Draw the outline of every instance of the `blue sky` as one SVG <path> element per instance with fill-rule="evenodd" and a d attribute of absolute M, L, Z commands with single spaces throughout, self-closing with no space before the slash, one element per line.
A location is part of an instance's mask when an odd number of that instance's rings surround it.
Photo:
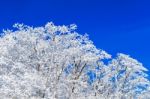
<path fill-rule="evenodd" d="M 17 22 L 27 24 L 27 25 L 38 26 L 44 25 L 46 22 L 51 21 L 58 25 L 62 25 L 63 24 L 68 25 L 74 23 L 78 25 L 78 31 L 81 33 L 88 33 L 90 36 L 90 38 L 98 48 L 100 48 L 106 51 L 114 56 L 119 52 L 123 53 L 128 54 L 142 62 L 146 67 L 150 69 L 150 0 L 0 0 L 0 30 L 8 28 L 11 28 L 13 24 Z"/>

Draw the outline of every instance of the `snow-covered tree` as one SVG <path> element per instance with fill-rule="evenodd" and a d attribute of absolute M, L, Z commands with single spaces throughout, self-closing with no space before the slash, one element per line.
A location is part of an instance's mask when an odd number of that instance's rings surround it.
<path fill-rule="evenodd" d="M 52 23 L 48 23 L 43 27 L 39 27 L 35 28 L 26 26 L 21 24 L 14 24 L 18 29 L 17 31 L 13 31 L 9 30 L 5 31 L 0 40 L 0 96 L 15 98 L 33 98 L 58 99 L 65 99 L 79 97 L 88 85 L 88 77 L 87 73 L 89 69 L 93 69 L 95 64 L 102 59 L 111 57 L 107 53 L 101 50 L 98 50 L 88 38 L 87 35 L 82 36 L 74 31 L 76 27 L 75 25 L 65 26 L 56 26 Z"/>
<path fill-rule="evenodd" d="M 117 58 L 113 59 L 110 61 L 109 62 L 107 66 L 107 64 L 103 64 L 102 62 L 97 65 L 97 69 L 96 67 L 93 71 L 94 76 L 94 80 L 91 85 L 89 89 L 91 89 L 91 94 L 90 92 L 89 97 L 91 96 L 95 98 L 93 99 L 150 99 L 150 82 L 147 78 L 148 75 L 144 72 L 147 71 L 148 71 L 141 63 L 134 59 L 130 57 L 128 56 L 130 55 L 120 54 L 122 53 L 118 54 Z"/>
<path fill-rule="evenodd" d="M 150 87 L 150 83 L 148 79 L 147 78 L 148 75 L 144 72 L 148 70 L 141 64 L 141 63 L 125 54 L 118 54 L 117 58 L 112 60 L 108 66 L 108 72 L 106 76 L 107 76 L 109 84 L 110 84 L 108 92 L 108 97 L 112 97 L 114 99 L 133 99 L 137 97 L 142 94 L 142 92 L 146 91 L 146 93 L 149 87 Z M 111 88 L 111 92 L 110 90 Z"/>
<path fill-rule="evenodd" d="M 43 27 L 31 27 L 21 24 L 15 24 L 14 26 L 18 30 L 6 30 L 1 34 L 0 43 L 0 98 L 3 99 L 67 99 L 117 99 L 126 99 L 135 97 L 148 97 L 149 89 L 149 80 L 145 78 L 147 75 L 143 72 L 148 70 L 142 66 L 142 64 L 126 55 L 120 53 L 117 58 L 112 60 L 108 65 L 103 62 L 104 58 L 105 60 L 112 57 L 104 51 L 95 47 L 92 41 L 89 40 L 87 35 L 81 35 L 75 31 L 76 25 L 73 24 L 69 26 L 57 26 L 50 22 Z"/>

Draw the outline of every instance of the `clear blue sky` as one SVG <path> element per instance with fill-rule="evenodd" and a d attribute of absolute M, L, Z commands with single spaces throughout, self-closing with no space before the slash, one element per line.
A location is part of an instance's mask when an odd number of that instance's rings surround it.
<path fill-rule="evenodd" d="M 94 42 L 97 47 L 102 49 L 106 51 L 114 56 L 117 52 L 121 52 L 127 54 L 128 54 L 142 62 L 146 67 L 150 69 L 150 0 L 0 0 L 0 29 L 11 28 L 12 25 L 17 22 L 23 23 L 29 25 L 35 26 L 39 26 L 44 25 L 47 21 L 52 21 L 56 24 L 60 25 L 63 24 L 68 25 L 74 23 L 78 25 L 78 31 L 82 33 L 87 33 L 90 35 L 90 39 Z"/>

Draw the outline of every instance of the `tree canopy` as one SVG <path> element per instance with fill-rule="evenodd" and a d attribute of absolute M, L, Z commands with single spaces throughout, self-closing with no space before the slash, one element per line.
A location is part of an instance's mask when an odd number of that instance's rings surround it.
<path fill-rule="evenodd" d="M 1 33 L 0 42 L 0 98 L 5 99 L 69 99 L 137 99 L 150 99 L 150 83 L 146 71 L 148 71 L 141 63 L 127 55 L 121 53 L 117 54 L 117 58 L 111 58 L 111 55 L 106 52 L 102 50 L 97 48 L 89 38 L 87 34 L 83 35 L 79 34 L 74 30 L 78 27 L 73 24 L 66 26 L 65 25 L 59 26 L 54 25 L 51 21 L 42 27 L 32 27 L 21 24 L 15 24 L 14 26 L 18 30 L 5 30 Z M 108 63 L 103 62 L 107 59 Z"/>

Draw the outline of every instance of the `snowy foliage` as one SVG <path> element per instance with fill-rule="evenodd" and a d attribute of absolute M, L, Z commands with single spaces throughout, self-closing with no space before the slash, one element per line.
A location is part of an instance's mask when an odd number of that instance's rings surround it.
<path fill-rule="evenodd" d="M 127 55 L 122 54 L 118 54 L 117 58 L 113 59 L 110 58 L 112 57 L 104 51 L 96 48 L 93 43 L 93 42 L 89 40 L 87 34 L 83 35 L 78 34 L 75 30 L 77 27 L 73 24 L 69 26 L 56 26 L 51 22 L 42 27 L 31 27 L 21 24 L 15 24 L 14 27 L 18 29 L 16 31 L 10 30 L 5 30 L 1 33 L 0 44 L 0 99 L 137 99 L 135 98 L 144 99 L 150 99 L 150 83 L 145 72 L 147 69 L 143 67 L 143 65 L 136 60 L 132 58 Z M 106 65 L 103 60 L 111 59 L 111 61 Z"/>

